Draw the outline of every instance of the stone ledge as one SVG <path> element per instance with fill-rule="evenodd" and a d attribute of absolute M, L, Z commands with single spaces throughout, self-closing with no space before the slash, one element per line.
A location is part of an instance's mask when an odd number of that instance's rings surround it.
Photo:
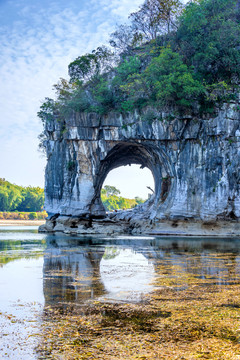
<path fill-rule="evenodd" d="M 53 220 L 47 220 L 45 224 L 39 227 L 39 232 L 48 233 L 54 233 L 59 232 L 76 235 L 99 235 L 97 234 L 118 236 L 119 235 L 144 235 L 159 236 L 202 237 L 240 237 L 240 221 L 221 221 L 207 222 L 192 220 L 179 220 L 175 221 L 167 220 L 163 220 L 152 223 L 149 221 L 141 221 L 141 226 L 137 221 L 134 227 L 134 223 L 122 220 L 114 221 L 108 218 L 97 220 L 86 220 L 69 217 L 64 217 L 64 222 L 61 218 Z"/>

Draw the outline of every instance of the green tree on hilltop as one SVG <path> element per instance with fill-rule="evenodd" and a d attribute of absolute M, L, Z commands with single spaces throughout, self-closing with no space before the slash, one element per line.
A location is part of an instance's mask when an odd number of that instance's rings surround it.
<path fill-rule="evenodd" d="M 240 74 L 240 9 L 236 0 L 204 0 L 197 2 L 193 2 L 188 5 L 182 15 L 179 21 L 179 28 L 176 34 L 177 44 L 186 64 L 194 66 L 195 71 L 198 75 L 199 79 L 204 80 L 209 83 L 215 83 L 224 80 L 228 82 L 238 78 Z"/>
<path fill-rule="evenodd" d="M 223 102 L 233 101 L 239 91 L 240 67 L 240 5 L 239 0 L 197 0 L 189 2 L 184 6 L 179 0 L 145 0 L 139 10 L 130 15 L 128 25 L 120 25 L 110 37 L 110 43 L 114 50 L 103 46 L 98 48 L 90 53 L 80 56 L 69 65 L 70 81 L 62 79 L 55 87 L 57 99 L 53 100 L 48 98 L 41 106 L 38 115 L 44 123 L 55 120 L 62 124 L 62 134 L 64 133 L 66 119 L 74 112 L 93 112 L 103 115 L 113 112 L 123 115 L 136 110 L 140 112 L 147 107 L 153 107 L 159 112 L 168 111 L 176 116 L 180 114 L 207 115 L 222 106 Z M 40 136 L 40 146 L 44 147 L 45 131 Z"/>

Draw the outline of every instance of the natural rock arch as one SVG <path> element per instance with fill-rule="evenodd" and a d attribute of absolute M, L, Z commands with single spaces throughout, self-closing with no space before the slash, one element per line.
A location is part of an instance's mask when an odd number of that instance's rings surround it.
<path fill-rule="evenodd" d="M 136 112 L 125 117 L 113 113 L 106 116 L 100 116 L 96 114 L 74 113 L 62 122 L 55 120 L 48 121 L 45 126 L 47 161 L 45 181 L 45 208 L 51 217 L 43 230 L 85 233 L 90 231 L 91 221 L 84 223 L 85 219 L 104 218 L 105 212 L 100 197 L 101 186 L 109 171 L 119 166 L 134 163 L 146 166 L 151 170 L 155 183 L 155 194 L 151 200 L 131 211 L 116 214 L 115 222 L 123 220 L 129 223 L 132 230 L 138 226 L 141 233 L 142 223 L 154 229 L 161 220 L 178 221 L 195 221 L 212 222 L 218 220 L 233 220 L 239 224 L 240 212 L 240 130 L 239 111 L 230 104 L 223 107 L 216 117 L 211 119 L 191 118 L 175 118 L 170 120 L 167 113 L 159 113 L 153 121 L 146 121 L 143 113 Z M 131 231 L 126 227 L 123 231 Z M 71 223 L 66 224 L 71 217 Z M 92 228 L 93 234 L 97 230 Z"/>
<path fill-rule="evenodd" d="M 154 193 L 151 197 L 151 201 L 148 201 L 148 206 L 145 206 L 146 211 L 150 212 L 150 208 L 159 208 L 167 198 L 173 187 L 174 179 L 173 169 L 167 156 L 163 151 L 163 150 L 153 144 L 144 141 L 134 142 L 125 141 L 123 142 L 119 142 L 110 149 L 105 158 L 101 161 L 97 170 L 97 175 L 95 178 L 94 185 L 95 193 L 92 202 L 91 213 L 99 212 L 102 206 L 100 196 L 101 189 L 104 181 L 108 173 L 112 170 L 118 167 L 134 164 L 139 164 L 142 168 L 147 167 L 151 172 L 153 176 L 155 186 Z M 105 211 L 103 207 L 103 215 Z"/>

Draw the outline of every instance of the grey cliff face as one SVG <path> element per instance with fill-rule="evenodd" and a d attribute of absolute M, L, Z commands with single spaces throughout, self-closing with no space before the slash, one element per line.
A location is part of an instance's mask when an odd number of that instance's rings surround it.
<path fill-rule="evenodd" d="M 74 113 L 67 119 L 63 129 L 63 124 L 57 121 L 46 122 L 45 132 L 47 136 L 46 147 L 48 159 L 45 178 L 45 194 L 46 198 L 45 207 L 49 214 L 98 217 L 106 215 L 100 199 L 100 193 L 102 185 L 109 171 L 119 166 L 131 164 L 139 164 L 150 169 L 153 175 L 155 183 L 155 193 L 147 202 L 122 216 L 140 219 L 185 219 L 192 218 L 208 221 L 219 219 L 240 219 L 240 113 L 235 103 L 223 107 L 215 118 L 208 119 L 182 118 L 169 119 L 168 114 L 155 112 L 154 120 L 148 122 L 146 114 L 155 110 L 147 109 L 141 114 L 136 112 L 125 117 L 113 113 L 106 116 L 100 116 L 96 114 Z"/>

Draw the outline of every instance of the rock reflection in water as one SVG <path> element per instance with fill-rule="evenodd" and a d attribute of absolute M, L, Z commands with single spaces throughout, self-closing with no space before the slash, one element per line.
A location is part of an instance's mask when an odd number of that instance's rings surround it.
<path fill-rule="evenodd" d="M 141 299 L 141 294 L 151 291 L 153 288 L 150 283 L 154 276 L 154 268 L 152 262 L 147 259 L 144 255 L 130 247 L 126 247 L 108 244 L 108 239 L 80 238 L 69 238 L 57 236 L 48 238 L 48 246 L 45 252 L 43 272 L 44 272 L 44 292 L 46 305 L 58 304 L 60 306 L 70 302 L 75 304 L 84 302 L 90 299 L 108 299 L 120 301 L 125 300 L 132 300 L 137 301 Z"/>
<path fill-rule="evenodd" d="M 48 245 L 44 258 L 44 290 L 45 300 L 47 305 L 53 304 L 80 303 L 90 299 L 121 301 L 141 301 L 141 295 L 152 291 L 154 287 L 173 287 L 182 289 L 194 282 L 204 285 L 212 284 L 217 286 L 239 283 L 240 265 L 238 240 L 210 239 L 193 239 L 137 237 L 126 237 L 110 238 L 88 237 L 76 238 L 58 235 L 48 237 Z"/>
<path fill-rule="evenodd" d="M 116 358 L 131 359 L 136 357 L 137 350 L 141 348 L 139 355 L 145 358 L 161 358 L 164 352 L 164 358 L 171 359 L 173 353 L 181 355 L 186 352 L 189 359 L 200 354 L 211 354 L 211 358 L 217 359 L 220 351 L 229 355 L 228 359 L 232 359 L 239 352 L 238 341 L 239 316 L 240 254 L 240 240 L 232 239 L 148 238 L 125 237 L 111 238 L 70 238 L 65 242 L 57 237 L 55 243 L 49 244 L 45 257 L 45 282 L 46 306 L 43 316 L 44 332 L 38 349 L 43 356 L 51 354 L 55 358 L 78 358 L 111 359 L 113 354 L 117 354 Z M 143 302 L 137 291 L 148 292 L 147 300 Z M 75 286 L 68 301 L 69 287 L 70 283 Z M 60 302 L 53 310 L 54 294 Z M 70 302 L 70 306 L 60 308 L 63 302 Z M 84 283 L 89 292 L 84 294 Z M 96 292 L 94 285 L 101 291 Z M 92 297 L 95 301 L 87 301 Z M 56 278 L 60 284 L 55 284 Z"/>
<path fill-rule="evenodd" d="M 105 309 L 111 309 L 115 315 L 116 327 L 114 331 L 118 329 L 117 321 L 132 308 L 131 320 L 137 320 L 136 326 L 141 327 L 146 318 L 145 311 L 151 311 L 151 304 L 162 311 L 168 302 L 170 311 L 175 305 L 190 308 L 200 299 L 213 302 L 215 294 L 219 296 L 214 311 L 218 309 L 222 318 L 223 310 L 239 309 L 240 259 L 240 239 L 208 239 L 148 237 L 72 237 L 65 235 L 41 235 L 33 231 L 20 230 L 15 232 L 10 230 L 0 230 L 0 269 L 1 319 L 0 330 L 4 336 L 1 340 L 0 353 L 6 354 L 13 360 L 38 358 L 33 349 L 38 341 L 49 351 L 50 344 L 56 351 L 56 346 L 62 349 L 65 337 L 53 337 L 57 326 L 62 321 L 66 321 L 67 339 L 71 339 L 75 332 L 72 322 L 76 322 L 77 330 L 81 321 L 86 325 L 86 333 L 83 326 L 81 338 L 87 339 L 95 334 L 90 331 L 95 325 L 96 318 L 101 320 L 98 324 L 98 330 L 104 334 L 107 320 L 112 332 L 112 319 L 108 318 L 108 313 L 104 313 Z M 148 302 L 128 305 L 128 303 L 142 301 L 142 294 L 150 293 Z M 101 342 L 101 338 L 96 331 L 96 340 Z M 110 300 L 118 304 L 102 304 Z M 174 316 L 171 323 L 175 326 Z M 206 325 L 209 318 L 207 312 Z M 158 318 L 154 325 L 158 326 Z M 136 307 L 139 311 L 135 312 Z M 48 341 L 52 338 L 53 342 Z"/>
<path fill-rule="evenodd" d="M 43 270 L 44 274 L 44 287 L 45 303 L 49 305 L 50 304 L 69 302 L 76 303 L 80 303 L 105 293 L 105 290 L 100 278 L 99 269 L 101 259 L 104 253 L 104 249 L 100 249 L 94 251 L 82 242 L 79 243 L 77 239 L 75 241 L 64 239 L 55 239 L 57 240 L 48 242 L 48 247 L 45 253 Z"/>

